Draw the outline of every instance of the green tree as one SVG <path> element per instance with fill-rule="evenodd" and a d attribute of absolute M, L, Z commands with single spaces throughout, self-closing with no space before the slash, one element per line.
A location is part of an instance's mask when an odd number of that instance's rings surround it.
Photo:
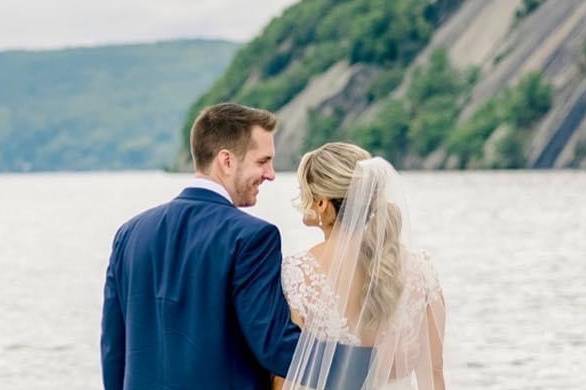
<path fill-rule="evenodd" d="M 449 151 L 459 157 L 464 167 L 472 159 L 481 159 L 485 142 L 500 125 L 505 124 L 510 127 L 511 133 L 501 141 L 499 148 L 503 162 L 500 167 L 513 168 L 521 166 L 525 159 L 522 148 L 523 140 L 531 126 L 545 114 L 550 108 L 552 95 L 551 86 L 545 83 L 539 73 L 529 73 L 523 77 L 517 85 L 507 89 L 484 104 L 470 119 L 459 126 L 450 136 L 448 140 Z"/>
<path fill-rule="evenodd" d="M 410 120 L 409 114 L 400 100 L 390 100 L 383 108 L 378 118 L 367 125 L 360 126 L 354 129 L 352 134 L 354 141 L 376 155 L 383 156 L 394 164 L 399 165 L 403 158 L 407 149 L 408 141 L 407 135 L 409 130 Z"/>

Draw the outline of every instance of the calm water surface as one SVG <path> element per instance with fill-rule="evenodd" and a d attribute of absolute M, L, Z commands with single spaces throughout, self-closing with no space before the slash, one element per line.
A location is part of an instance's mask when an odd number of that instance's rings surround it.
<path fill-rule="evenodd" d="M 417 243 L 431 252 L 439 273 L 449 307 L 446 360 L 451 389 L 525 390 L 530 389 L 586 389 L 586 172 L 407 173 L 404 177 L 409 189 L 412 226 Z M 189 182 L 189 176 L 147 172 L 139 173 L 0 175 L 0 389 L 91 390 L 101 388 L 99 364 L 99 332 L 102 286 L 112 237 L 118 225 L 138 212 L 174 197 Z M 249 211 L 275 223 L 281 228 L 285 255 L 302 250 L 320 239 L 319 231 L 304 228 L 291 202 L 297 193 L 293 174 L 281 174 L 277 181 L 262 186 L 258 206 Z"/>

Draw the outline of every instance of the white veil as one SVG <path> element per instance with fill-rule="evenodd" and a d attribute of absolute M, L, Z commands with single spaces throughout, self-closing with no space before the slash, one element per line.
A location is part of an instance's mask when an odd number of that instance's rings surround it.
<path fill-rule="evenodd" d="M 284 385 L 284 389 L 394 389 L 443 390 L 442 356 L 445 310 L 440 288 L 428 258 L 424 253 L 412 250 L 410 246 L 408 215 L 399 175 L 387 161 L 378 157 L 358 162 L 350 187 L 338 213 L 332 233 L 320 258 L 322 263 L 327 264 L 327 278 L 329 287 L 335 294 L 338 314 L 347 321 L 348 328 L 358 342 L 349 344 L 336 335 L 320 336 L 319 330 L 325 318 L 319 315 L 309 315 L 304 320 L 303 331 Z"/>

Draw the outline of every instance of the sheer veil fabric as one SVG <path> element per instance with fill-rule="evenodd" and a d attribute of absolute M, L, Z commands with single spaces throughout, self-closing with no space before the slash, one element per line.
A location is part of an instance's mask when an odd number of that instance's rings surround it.
<path fill-rule="evenodd" d="M 318 259 L 320 278 L 305 269 L 304 276 L 308 284 L 304 291 L 313 296 L 307 298 L 327 305 L 308 305 L 302 310 L 303 331 L 284 385 L 284 389 L 344 389 L 443 390 L 442 351 L 445 317 L 445 306 L 438 280 L 426 253 L 411 248 L 408 212 L 399 175 L 387 161 L 377 157 L 357 163 L 349 190 L 339 212 L 331 235 Z M 332 316 L 338 319 L 337 325 L 333 325 Z M 288 283 L 283 283 L 286 293 Z"/>

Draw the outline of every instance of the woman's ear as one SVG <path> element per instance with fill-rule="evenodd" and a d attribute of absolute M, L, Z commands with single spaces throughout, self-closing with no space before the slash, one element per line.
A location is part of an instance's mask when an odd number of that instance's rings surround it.
<path fill-rule="evenodd" d="M 324 217 L 325 215 L 325 220 L 331 225 L 332 225 L 336 222 L 337 214 L 334 205 L 330 200 L 326 200 L 325 205 L 326 213 L 325 211 Z"/>
<path fill-rule="evenodd" d="M 317 199 L 316 205 L 317 203 L 317 211 L 321 214 L 323 214 L 326 210 L 328 206 L 328 203 L 331 203 L 326 199 L 322 198 L 318 200 Z"/>

